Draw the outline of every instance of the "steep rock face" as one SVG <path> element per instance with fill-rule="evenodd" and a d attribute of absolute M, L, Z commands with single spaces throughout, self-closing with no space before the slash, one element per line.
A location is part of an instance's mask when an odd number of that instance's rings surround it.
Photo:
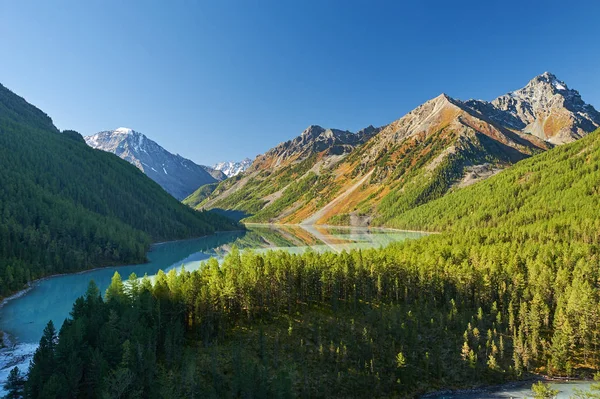
<path fill-rule="evenodd" d="M 583 101 L 578 91 L 569 88 L 565 82 L 561 81 L 553 74 L 547 72 L 534 78 L 523 88 L 499 97 L 490 103 L 477 100 L 468 100 L 465 104 L 480 112 L 495 122 L 508 128 L 531 134 L 555 144 L 560 144 L 573 141 L 587 134 L 600 126 L 600 113 L 591 106 Z"/>
<path fill-rule="evenodd" d="M 466 138 L 473 137 L 477 134 L 485 135 L 505 146 L 512 148 L 523 154 L 530 154 L 533 147 L 546 148 L 541 141 L 534 138 L 519 136 L 490 120 L 483 118 L 461 102 L 443 94 L 437 97 L 422 104 L 403 117 L 387 125 L 373 140 L 361 156 L 361 165 L 369 167 L 374 166 L 374 162 L 385 156 L 389 157 L 394 155 L 392 149 L 398 143 L 402 143 L 411 138 L 417 142 L 435 134 L 452 132 L 452 135 L 456 138 L 462 137 Z M 508 152 L 521 159 L 513 150 Z"/>
<path fill-rule="evenodd" d="M 213 183 L 224 179 L 225 175 L 206 166 L 199 165 L 190 160 L 171 153 L 141 133 L 128 128 L 119 128 L 114 130 L 101 132 L 85 137 L 86 143 L 93 148 L 113 153 L 134 165 L 176 198 L 182 200 L 202 185 Z"/>
<path fill-rule="evenodd" d="M 256 159 L 247 172 L 221 184 L 194 204 L 198 208 L 223 208 L 243 211 L 251 215 L 245 220 L 257 222 L 336 224 L 385 224 L 400 214 L 444 195 L 456 187 L 462 187 L 495 174 L 518 161 L 546 150 L 557 144 L 576 139 L 594 130 L 598 124 L 598 112 L 582 101 L 578 93 L 549 73 L 534 78 L 526 87 L 489 102 L 476 100 L 460 101 L 443 94 L 426 102 L 399 119 L 381 128 L 370 128 L 356 134 L 312 125 L 296 138 L 275 147 Z"/>
<path fill-rule="evenodd" d="M 212 169 L 220 171 L 227 177 L 232 177 L 237 175 L 245 171 L 251 166 L 252 162 L 251 158 L 246 158 L 241 161 L 230 161 L 220 162 L 214 165 Z"/>

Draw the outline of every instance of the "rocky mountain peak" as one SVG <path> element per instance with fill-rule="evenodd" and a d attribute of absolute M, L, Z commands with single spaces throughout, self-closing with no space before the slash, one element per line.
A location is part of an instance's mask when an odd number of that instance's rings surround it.
<path fill-rule="evenodd" d="M 569 89 L 566 83 L 560 80 L 554 75 L 548 72 L 546 72 L 531 79 L 527 85 L 521 89 L 509 93 L 494 100 L 496 103 L 500 103 L 508 97 L 521 99 L 528 101 L 533 104 L 545 105 L 550 104 L 553 102 L 555 96 L 564 97 L 577 97 L 580 99 L 579 93 L 575 90 Z"/>
<path fill-rule="evenodd" d="M 222 180 L 226 177 L 223 173 L 203 165 L 199 165 L 188 159 L 171 153 L 145 135 L 130 128 L 121 127 L 114 130 L 103 131 L 84 138 L 87 144 L 94 148 L 113 153 L 123 159 L 131 163 L 160 185 L 168 192 L 176 198 L 180 200 L 186 197 L 200 186 Z"/>
<path fill-rule="evenodd" d="M 600 114 L 590 105 L 585 103 L 577 90 L 570 89 L 566 83 L 548 71 L 531 79 L 525 87 L 508 93 L 497 98 L 491 102 L 476 100 L 470 100 L 462 103 L 470 108 L 478 112 L 490 120 L 506 128 L 534 135 L 553 144 L 559 144 L 572 141 L 585 135 L 600 126 Z"/>
<path fill-rule="evenodd" d="M 309 125 L 301 134 L 302 137 L 315 137 L 319 135 L 325 131 L 325 129 L 318 125 Z"/>

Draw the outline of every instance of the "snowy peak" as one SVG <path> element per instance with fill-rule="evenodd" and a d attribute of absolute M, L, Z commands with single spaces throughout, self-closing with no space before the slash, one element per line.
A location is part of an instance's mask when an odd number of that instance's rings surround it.
<path fill-rule="evenodd" d="M 122 127 L 117 129 L 108 131 L 103 131 L 84 138 L 87 144 L 94 148 L 110 152 L 117 153 L 117 151 L 122 152 L 131 148 L 135 152 L 143 151 L 146 152 L 149 146 L 155 149 L 162 148 L 155 142 L 149 139 L 144 135 L 129 128 L 124 128 Z"/>
<path fill-rule="evenodd" d="M 224 175 L 205 166 L 199 165 L 190 160 L 171 153 L 141 133 L 129 128 L 121 127 L 115 130 L 103 131 L 84 138 L 87 144 L 94 148 L 113 153 L 123 159 L 131 163 L 151 178 L 177 199 L 181 200 L 203 185 L 213 183 L 224 179 Z"/>
<path fill-rule="evenodd" d="M 534 78 L 530 81 L 526 87 L 536 86 L 546 84 L 552 85 L 555 89 L 559 91 L 564 90 L 568 90 L 566 83 L 557 79 L 555 75 L 549 72 L 544 72 L 544 73 Z"/>
<path fill-rule="evenodd" d="M 249 158 L 246 158 L 238 162 L 234 161 L 230 161 L 220 162 L 216 164 L 212 167 L 213 170 L 220 171 L 228 177 L 235 176 L 243 172 L 249 168 L 253 161 Z"/>
<path fill-rule="evenodd" d="M 133 129 L 122 127 L 116 129 L 113 131 L 113 134 L 120 134 L 129 135 L 134 133 Z"/>

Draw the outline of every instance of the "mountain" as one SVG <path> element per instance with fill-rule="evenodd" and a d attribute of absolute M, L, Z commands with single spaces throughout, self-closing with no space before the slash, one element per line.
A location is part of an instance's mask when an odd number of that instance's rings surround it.
<path fill-rule="evenodd" d="M 212 169 L 223 172 L 227 177 L 235 176 L 249 168 L 252 163 L 252 159 L 246 158 L 239 162 L 231 161 L 219 162 L 212 167 Z"/>
<path fill-rule="evenodd" d="M 299 195 L 308 193 L 310 186 L 315 183 L 320 172 L 330 169 L 357 147 L 364 143 L 381 130 L 371 126 L 356 133 L 334 129 L 326 129 L 316 125 L 311 125 L 298 137 L 280 144 L 264 154 L 257 157 L 248 170 L 208 189 L 199 189 L 183 202 L 196 208 L 216 208 L 240 211 L 246 214 L 257 214 L 262 213 L 269 216 L 263 220 L 271 220 L 289 206 L 293 206 Z"/>
<path fill-rule="evenodd" d="M 600 126 L 600 113 L 591 106 L 583 101 L 578 91 L 569 88 L 565 82 L 558 80 L 555 75 L 545 71 L 545 73 L 532 79 L 524 88 L 499 97 L 490 103 L 478 100 L 469 100 L 464 104 L 480 112 L 491 120 L 507 128 L 531 134 L 555 144 L 561 144 L 573 141 L 582 137 Z"/>
<path fill-rule="evenodd" d="M 371 126 L 355 134 L 348 131 L 343 131 L 335 129 L 325 129 L 316 125 L 312 125 L 303 131 L 301 135 L 289 141 L 280 144 L 263 155 L 259 155 L 252 165 L 250 169 L 255 170 L 277 168 L 288 165 L 294 162 L 302 161 L 315 154 L 320 154 L 325 157 L 332 156 L 341 156 L 350 152 L 358 145 L 363 143 L 371 137 L 377 130 Z"/>
<path fill-rule="evenodd" d="M 549 72 L 533 79 L 523 88 L 489 102 L 477 100 L 460 101 L 444 94 L 428 101 L 394 122 L 380 128 L 370 127 L 356 134 L 312 125 L 296 138 L 273 148 L 257 158 L 246 172 L 200 193 L 188 204 L 200 209 L 220 208 L 246 212 L 246 221 L 263 222 L 322 224 L 383 225 L 401 213 L 440 197 L 457 188 L 467 186 L 491 176 L 514 163 L 562 143 L 574 140 L 592 131 L 600 125 L 599 113 L 590 105 L 584 103 L 579 94 Z"/>
<path fill-rule="evenodd" d="M 239 228 L 236 224 L 215 214 L 194 211 L 172 197 L 136 168 L 111 154 L 88 147 L 78 132 L 70 131 L 60 132 L 46 114 L 0 84 L 0 198 L 0 297 L 22 288 L 26 282 L 51 274 L 69 272 L 107 265 L 144 262 L 150 243 L 210 234 L 214 231 Z"/>
<path fill-rule="evenodd" d="M 134 165 L 176 198 L 182 200 L 190 194 L 200 186 L 223 180 L 227 177 L 221 172 L 207 166 L 199 165 L 179 155 L 172 154 L 152 140 L 148 139 L 145 135 L 128 128 L 119 128 L 114 130 L 101 132 L 85 137 L 86 143 L 93 148 L 113 153 Z"/>

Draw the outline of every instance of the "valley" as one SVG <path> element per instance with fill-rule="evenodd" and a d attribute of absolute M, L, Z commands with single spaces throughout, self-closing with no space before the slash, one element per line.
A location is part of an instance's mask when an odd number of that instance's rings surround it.
<path fill-rule="evenodd" d="M 54 2 L 33 0 L 0 2 L 0 315 L 0 399 L 288 399 L 292 398 L 521 399 L 600 399 L 600 84 L 597 22 L 600 2 L 504 1 L 499 2 L 189 1 L 161 2 L 128 1 Z"/>
<path fill-rule="evenodd" d="M 491 385 L 530 380 L 532 376 L 590 379 L 600 367 L 599 225 L 600 139 L 599 114 L 552 74 L 546 73 L 532 79 L 526 87 L 490 102 L 457 100 L 442 93 L 391 124 L 377 128 L 370 126 L 356 133 L 311 125 L 298 137 L 277 146 L 250 162 L 217 164 L 213 169 L 172 154 L 140 133 L 123 127 L 84 138 L 75 131 L 59 131 L 47 115 L 4 87 L 0 91 L 0 138 L 3 166 L 0 212 L 0 288 L 4 298 L 31 285 L 0 307 L 0 326 L 8 346 L 0 350 L 1 373 L 6 392 L 26 392 L 27 397 L 177 397 L 296 396 L 319 397 L 375 396 L 412 397 L 459 389 L 456 397 L 477 397 Z M 492 395 L 529 395 L 528 386 L 518 391 L 490 391 Z M 595 388 L 592 383 L 579 382 L 577 389 Z M 226 217 L 240 215 L 244 225 Z M 570 384 L 558 384 L 558 389 L 571 390 Z"/>

